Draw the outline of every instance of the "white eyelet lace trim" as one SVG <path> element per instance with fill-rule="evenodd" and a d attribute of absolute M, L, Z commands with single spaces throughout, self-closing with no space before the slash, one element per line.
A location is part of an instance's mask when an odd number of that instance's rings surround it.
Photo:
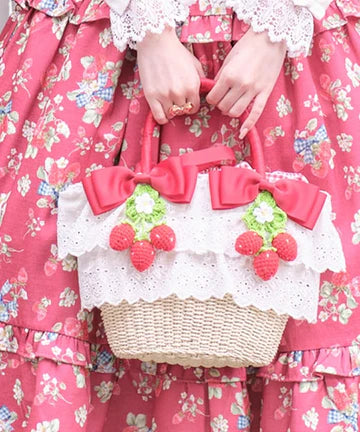
<path fill-rule="evenodd" d="M 119 14 L 116 10 L 111 9 L 110 17 L 114 43 L 117 48 L 122 52 L 128 44 L 130 47 L 135 48 L 137 43 L 143 40 L 147 32 L 159 34 L 162 33 L 166 26 L 175 27 L 176 23 L 185 21 L 189 13 L 189 7 L 195 0 L 132 0 L 123 14 Z"/>
<path fill-rule="evenodd" d="M 261 281 L 254 273 L 250 258 L 239 255 L 233 247 L 237 236 L 247 230 L 241 218 L 247 207 L 221 211 L 213 211 L 210 204 L 208 176 L 201 173 L 192 202 L 188 205 L 167 203 L 167 224 L 174 229 L 177 238 L 176 249 L 171 253 L 157 252 L 153 267 L 141 274 L 132 267 L 128 251 L 118 252 L 111 250 L 108 245 L 110 232 L 124 214 L 124 205 L 102 215 L 94 216 L 88 203 L 81 184 L 75 184 L 60 194 L 58 221 L 58 235 L 59 257 L 63 258 L 69 253 L 78 257 L 80 289 L 82 306 L 88 309 L 101 306 L 105 302 L 118 305 L 123 299 L 131 303 L 143 299 L 149 302 L 174 294 L 181 298 L 193 296 L 201 300 L 212 297 L 221 298 L 227 293 L 232 294 L 235 301 L 239 306 L 253 305 L 262 310 L 272 309 L 281 314 L 285 313 L 297 319 L 305 319 L 313 323 L 316 319 L 320 274 L 328 269 L 337 272 L 345 269 L 345 262 L 338 234 L 331 220 L 331 201 L 328 197 L 314 230 L 308 230 L 289 220 L 286 229 L 298 242 L 298 258 L 290 264 L 282 261 L 277 276 L 267 282 Z"/>
<path fill-rule="evenodd" d="M 225 6 L 234 9 L 239 19 L 243 20 L 251 25 L 255 32 L 267 31 L 272 42 L 286 41 L 290 57 L 308 53 L 313 33 L 313 18 L 308 8 L 295 6 L 293 0 L 213 0 L 212 5 L 217 6 Z M 160 34 L 167 25 L 172 27 L 185 20 L 189 13 L 189 6 L 197 1 L 191 0 L 132 0 L 124 12 L 120 14 L 116 9 L 111 8 L 111 20 L 114 43 L 120 50 L 124 50 L 128 43 L 131 47 L 135 47 L 137 42 L 141 41 L 147 32 Z"/>

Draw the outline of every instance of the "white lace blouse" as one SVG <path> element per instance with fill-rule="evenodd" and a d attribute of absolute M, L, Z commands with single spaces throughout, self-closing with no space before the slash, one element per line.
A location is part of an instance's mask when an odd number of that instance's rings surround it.
<path fill-rule="evenodd" d="M 313 16 L 318 19 L 324 16 L 326 9 L 332 0 L 209 0 L 214 7 L 225 7 L 232 8 L 240 19 L 250 24 L 256 32 L 267 31 L 271 41 L 276 42 L 286 40 L 289 56 L 295 56 L 301 54 L 308 54 L 313 33 Z M 189 7 L 198 0 L 106 0 L 111 9 L 111 22 L 115 45 L 122 51 L 129 45 L 134 48 L 137 42 L 141 41 L 147 32 L 160 33 L 164 30 L 165 26 L 175 27 L 176 24 L 185 20 L 189 13 Z"/>

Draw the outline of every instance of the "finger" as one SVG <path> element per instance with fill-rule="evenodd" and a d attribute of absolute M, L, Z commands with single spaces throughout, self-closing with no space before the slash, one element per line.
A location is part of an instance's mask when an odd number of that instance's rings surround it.
<path fill-rule="evenodd" d="M 240 132 L 240 138 L 243 139 L 251 128 L 256 124 L 264 110 L 266 103 L 268 99 L 269 95 L 268 93 L 261 93 L 256 96 L 254 103 L 249 115 L 242 125 Z"/>
<path fill-rule="evenodd" d="M 242 92 L 237 88 L 232 88 L 217 105 L 217 107 L 222 113 L 227 114 L 237 102 L 238 100 L 244 96 L 244 92 Z"/>
<path fill-rule="evenodd" d="M 201 63 L 199 60 L 195 59 L 195 67 L 198 73 L 200 78 L 205 78 L 205 74 Z"/>
<path fill-rule="evenodd" d="M 153 115 L 156 122 L 162 125 L 168 123 L 167 112 L 166 110 L 165 112 L 164 106 L 157 100 L 148 100 L 149 105 Z"/>
<path fill-rule="evenodd" d="M 189 111 L 185 112 L 185 114 L 191 115 L 199 111 L 200 105 L 200 96 L 199 92 L 188 96 L 186 104 L 191 103 L 192 105 L 192 109 Z"/>
<path fill-rule="evenodd" d="M 220 78 L 216 83 L 213 88 L 208 94 L 206 98 L 206 99 L 209 104 L 217 106 L 219 103 L 231 89 L 231 88 L 226 82 L 226 80 Z"/>
<path fill-rule="evenodd" d="M 254 98 L 254 96 L 255 96 L 253 92 L 246 92 L 241 96 L 229 110 L 226 114 L 231 117 L 237 118 L 241 116 L 246 109 L 250 104 Z"/>

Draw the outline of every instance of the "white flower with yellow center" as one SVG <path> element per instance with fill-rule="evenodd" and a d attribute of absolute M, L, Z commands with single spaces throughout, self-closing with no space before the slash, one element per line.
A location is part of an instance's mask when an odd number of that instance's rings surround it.
<path fill-rule="evenodd" d="M 260 205 L 253 210 L 253 215 L 254 215 L 257 222 L 261 224 L 266 224 L 264 223 L 272 222 L 274 218 L 273 208 L 268 204 L 265 202 L 261 202 Z"/>
<path fill-rule="evenodd" d="M 135 203 L 137 213 L 140 213 L 151 214 L 155 205 L 155 202 L 152 198 L 148 193 L 145 193 L 141 195 L 137 197 L 136 196 Z"/>

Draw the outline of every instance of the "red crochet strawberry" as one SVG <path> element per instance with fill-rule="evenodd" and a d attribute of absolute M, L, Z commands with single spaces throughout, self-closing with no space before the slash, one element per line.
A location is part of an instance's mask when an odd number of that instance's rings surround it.
<path fill-rule="evenodd" d="M 150 242 L 145 240 L 135 242 L 131 247 L 130 255 L 132 263 L 136 269 L 140 272 L 142 272 L 149 268 L 153 262 L 155 257 L 155 250 L 153 246 Z"/>
<path fill-rule="evenodd" d="M 153 228 L 150 233 L 150 239 L 153 245 L 158 249 L 166 251 L 170 251 L 174 249 L 176 241 L 176 237 L 175 233 L 172 228 L 164 224 L 162 224 Z"/>
<path fill-rule="evenodd" d="M 255 272 L 259 277 L 265 281 L 270 280 L 277 272 L 279 265 L 279 256 L 275 251 L 271 250 L 267 250 L 262 252 L 258 255 L 254 257 L 253 265 Z"/>
<path fill-rule="evenodd" d="M 277 253 L 282 260 L 287 261 L 294 261 L 297 256 L 297 244 L 295 239 L 289 234 L 284 232 L 279 234 L 273 239 L 272 243 L 273 247 L 277 250 Z"/>
<path fill-rule="evenodd" d="M 247 231 L 242 234 L 237 238 L 235 246 L 236 251 L 241 254 L 246 255 L 250 255 L 248 256 L 254 255 L 260 250 L 263 245 L 263 238 L 259 234 L 254 231 Z"/>
<path fill-rule="evenodd" d="M 111 248 L 118 251 L 122 251 L 129 248 L 132 244 L 134 240 L 135 234 L 135 230 L 128 224 L 124 223 L 119 225 L 118 225 L 113 228 L 110 234 L 110 238 L 109 239 Z"/>

